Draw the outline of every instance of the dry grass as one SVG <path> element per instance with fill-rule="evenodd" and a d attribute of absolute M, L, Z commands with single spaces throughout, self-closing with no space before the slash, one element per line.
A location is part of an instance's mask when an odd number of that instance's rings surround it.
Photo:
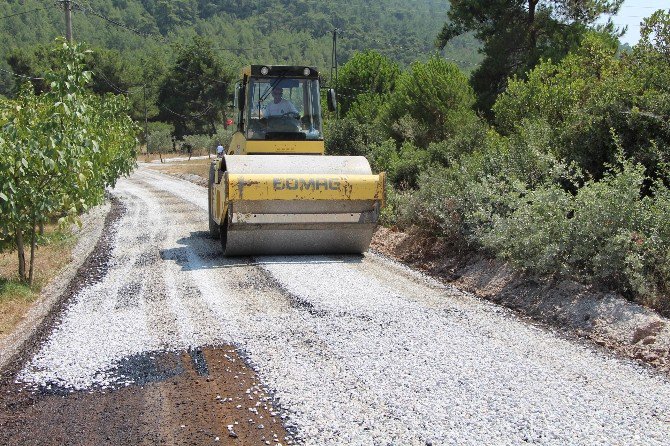
<path fill-rule="evenodd" d="M 138 153 L 137 158 L 137 162 L 150 162 L 156 160 L 160 160 L 161 156 L 159 153 Z M 162 155 L 163 159 L 168 158 L 178 157 L 182 157 L 185 155 L 182 153 L 163 153 Z"/>
<path fill-rule="evenodd" d="M 162 159 L 161 158 L 161 154 L 157 153 L 139 153 L 136 158 L 138 162 L 150 162 Z M 175 152 L 163 153 L 162 156 L 163 160 L 170 158 L 188 158 L 188 153 L 181 151 Z M 208 152 L 204 149 L 197 149 L 193 151 L 192 156 L 197 157 L 207 156 Z M 216 155 L 213 153 L 209 155 L 213 157 Z"/>
<path fill-rule="evenodd" d="M 68 231 L 61 231 L 55 225 L 45 226 L 45 242 L 37 249 L 35 257 L 35 278 L 32 287 L 18 281 L 17 253 L 13 252 L 0 253 L 0 338 L 4 337 L 13 330 L 38 298 L 41 288 L 49 282 L 65 265 L 71 261 L 71 250 L 75 242 L 75 237 Z M 30 255 L 28 250 L 26 256 Z"/>
<path fill-rule="evenodd" d="M 209 167 L 211 160 L 207 158 L 194 158 L 189 161 L 183 161 L 158 164 L 152 164 L 151 167 L 152 168 L 171 175 L 180 174 L 191 174 L 200 176 L 203 178 L 208 178 L 209 171 Z"/>

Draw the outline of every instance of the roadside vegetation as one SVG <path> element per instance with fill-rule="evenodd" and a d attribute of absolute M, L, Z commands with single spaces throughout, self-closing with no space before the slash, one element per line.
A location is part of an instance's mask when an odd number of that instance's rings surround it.
<path fill-rule="evenodd" d="M 62 228 L 55 224 L 50 224 L 45 226 L 43 234 L 40 238 L 39 254 L 35 257 L 35 274 L 32 286 L 17 277 L 17 269 L 16 254 L 11 252 L 0 253 L 0 339 L 9 334 L 12 330 L 22 319 L 34 302 L 39 298 L 42 287 L 58 274 L 61 269 L 71 261 L 71 252 L 76 239 L 75 235 L 67 228 Z"/>
<path fill-rule="evenodd" d="M 574 47 L 559 59 L 541 58 L 524 76 L 513 75 L 493 103 L 488 120 L 474 110 L 482 100 L 457 66 L 437 57 L 400 71 L 394 62 L 374 52 L 357 53 L 342 69 L 343 90 L 361 92 L 343 100 L 344 118 L 328 121 L 328 153 L 367 155 L 376 169 L 387 171 L 390 182 L 389 204 L 384 215 L 386 223 L 404 228 L 416 227 L 447 240 L 456 252 L 484 251 L 541 277 L 571 278 L 615 290 L 636 301 L 670 313 L 670 200 L 668 163 L 670 155 L 670 14 L 659 10 L 644 22 L 641 42 L 629 52 L 620 53 L 617 39 L 608 31 L 584 30 Z"/>
<path fill-rule="evenodd" d="M 122 95 L 97 95 L 86 88 L 92 74 L 83 68 L 84 53 L 79 46 L 61 42 L 54 49 L 53 56 L 58 68 L 47 73 L 46 82 L 48 89 L 36 95 L 30 83 L 26 83 L 16 99 L 0 101 L 0 171 L 4 173 L 0 179 L 0 251 L 10 250 L 17 253 L 19 279 L 33 283 L 35 254 L 43 226 L 55 219 L 61 224 L 76 221 L 79 214 L 102 202 L 106 187 L 113 186 L 119 177 L 130 172 L 135 164 L 136 137 L 137 127 L 128 114 L 128 103 Z"/>

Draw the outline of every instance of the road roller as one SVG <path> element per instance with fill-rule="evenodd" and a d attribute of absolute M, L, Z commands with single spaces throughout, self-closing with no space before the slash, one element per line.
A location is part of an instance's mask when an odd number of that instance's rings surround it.
<path fill-rule="evenodd" d="M 315 67 L 252 65 L 244 68 L 235 88 L 235 132 L 228 147 L 210 166 L 208 187 L 209 231 L 213 238 L 220 238 L 225 256 L 252 255 L 362 253 L 368 249 L 385 199 L 385 173 L 373 174 L 366 158 L 359 156 L 325 156 L 319 75 Z M 326 95 L 328 108 L 333 111 L 336 106 L 335 92 L 331 88 Z"/>

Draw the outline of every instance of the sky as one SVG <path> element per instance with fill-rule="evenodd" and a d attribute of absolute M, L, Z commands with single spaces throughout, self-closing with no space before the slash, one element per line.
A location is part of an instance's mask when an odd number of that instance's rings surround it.
<path fill-rule="evenodd" d="M 659 9 L 670 9 L 670 0 L 625 0 L 618 14 L 611 19 L 619 27 L 627 25 L 628 29 L 625 35 L 619 39 L 623 43 L 627 43 L 632 46 L 638 42 L 640 35 L 640 24 L 644 18 L 648 17 L 654 12 Z"/>

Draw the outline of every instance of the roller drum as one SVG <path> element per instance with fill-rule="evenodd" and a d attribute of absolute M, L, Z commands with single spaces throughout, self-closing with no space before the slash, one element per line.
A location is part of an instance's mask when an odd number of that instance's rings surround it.
<path fill-rule="evenodd" d="M 379 212 L 383 202 L 383 175 L 372 175 L 369 164 L 364 157 L 344 157 L 289 155 L 258 155 L 234 156 L 224 158 L 227 201 L 226 221 L 222 226 L 221 237 L 224 254 L 228 256 L 241 255 L 325 254 L 332 253 L 363 253 L 368 249 L 379 217 Z"/>

